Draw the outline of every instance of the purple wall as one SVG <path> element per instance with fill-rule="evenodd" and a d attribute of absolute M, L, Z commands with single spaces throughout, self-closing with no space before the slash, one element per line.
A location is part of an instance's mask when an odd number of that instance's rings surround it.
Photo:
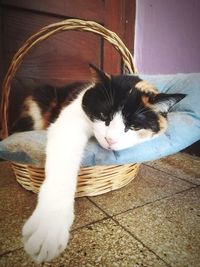
<path fill-rule="evenodd" d="M 137 68 L 140 73 L 156 74 L 161 73 L 176 73 L 181 72 L 185 73 L 194 72 L 200 72 L 200 0 L 137 0 L 136 5 L 136 24 L 135 47 L 135 60 Z"/>

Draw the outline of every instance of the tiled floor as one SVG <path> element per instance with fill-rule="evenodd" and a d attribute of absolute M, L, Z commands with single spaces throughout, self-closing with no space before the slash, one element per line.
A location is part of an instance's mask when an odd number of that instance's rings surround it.
<path fill-rule="evenodd" d="M 74 223 L 68 248 L 61 256 L 52 262 L 43 264 L 43 266 L 78 267 L 89 266 L 93 267 L 98 266 L 106 267 L 119 266 L 128 266 L 133 267 L 142 266 L 164 267 L 168 266 L 181 267 L 200 267 L 200 159 L 183 154 L 178 154 L 173 156 L 142 165 L 138 175 L 129 185 L 119 190 L 95 197 L 76 199 L 76 219 Z M 21 230 L 23 223 L 33 210 L 36 203 L 36 195 L 25 190 L 18 185 L 7 162 L 0 162 L 0 266 L 18 267 L 25 266 L 29 267 L 36 266 L 23 251 L 21 240 Z"/>

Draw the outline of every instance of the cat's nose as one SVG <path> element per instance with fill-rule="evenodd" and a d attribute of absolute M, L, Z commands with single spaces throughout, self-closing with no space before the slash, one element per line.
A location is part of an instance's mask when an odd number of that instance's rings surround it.
<path fill-rule="evenodd" d="M 116 143 L 117 143 L 117 141 L 111 138 L 107 137 L 105 137 L 105 139 L 108 144 L 108 145 L 112 145 Z"/>

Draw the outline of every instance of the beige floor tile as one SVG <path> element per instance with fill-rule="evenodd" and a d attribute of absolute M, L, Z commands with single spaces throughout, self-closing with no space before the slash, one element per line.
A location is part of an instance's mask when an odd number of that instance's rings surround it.
<path fill-rule="evenodd" d="M 9 164 L 4 162 L 0 164 L 1 169 L 0 178 L 1 183 L 0 192 L 0 198 L 1 202 L 0 209 L 0 255 L 7 251 L 14 250 L 22 246 L 21 239 L 21 230 L 24 223 L 26 219 L 30 216 L 36 205 L 37 195 L 33 193 L 29 192 L 21 187 L 16 181 L 11 169 L 8 165 Z M 75 221 L 72 228 L 74 229 L 91 223 L 102 219 L 107 216 L 86 198 L 80 198 L 75 200 Z"/>
<path fill-rule="evenodd" d="M 191 156 L 187 154 L 183 153 L 178 153 L 176 154 L 168 157 L 162 158 L 159 160 L 148 162 L 147 165 L 152 166 L 160 170 L 162 170 L 168 173 L 189 181 L 195 184 L 196 184 L 200 185 L 200 159 L 199 157 Z"/>
<path fill-rule="evenodd" d="M 117 266 L 121 267 L 125 266 L 136 267 L 140 266 L 145 267 L 166 267 L 167 265 L 160 259 L 141 244 L 114 222 L 111 219 L 93 224 L 92 226 L 83 228 L 73 232 L 69 245 L 65 252 L 57 259 L 49 263 L 44 264 L 43 266 L 61 267 L 83 267 L 87 266 L 93 267 L 97 266 L 106 267 L 112 267 Z M 34 266 L 21 249 L 17 251 L 6 255 L 0 258 L 0 266 L 8 267 L 17 266 L 25 266 L 32 267 Z"/>
<path fill-rule="evenodd" d="M 199 187 L 177 194 L 174 196 L 136 209 L 117 216 L 115 219 L 122 225 L 142 241 L 158 255 L 163 259 L 174 267 L 200 267 L 200 187 Z"/>
<path fill-rule="evenodd" d="M 72 229 L 74 229 L 90 224 L 94 222 L 102 219 L 107 217 L 107 215 L 103 213 L 100 209 L 90 202 L 87 198 L 83 197 L 81 198 L 77 198 L 75 202 L 75 219 Z"/>
<path fill-rule="evenodd" d="M 0 254 L 4 253 L 7 251 L 13 250 L 22 246 L 21 239 L 21 232 L 22 226 L 24 222 L 32 212 L 35 206 L 36 202 L 36 195 L 24 189 L 17 183 L 10 167 L 8 167 L 8 163 L 0 163 L 0 169 L 1 167 L 0 176 L 1 185 L 0 188 L 0 234 Z"/>
<path fill-rule="evenodd" d="M 32 260 L 26 254 L 23 249 L 19 249 L 15 251 L 13 251 L 4 255 L 0 257 L 0 266 L 3 267 L 37 267 L 41 266 L 43 265 L 38 265 L 32 262 Z"/>
<path fill-rule="evenodd" d="M 143 205 L 146 203 L 154 201 L 163 197 L 168 196 L 176 192 L 181 191 L 188 188 L 192 186 L 191 184 L 171 176 L 147 166 L 142 165 L 138 174 L 136 178 L 129 184 L 123 188 L 103 195 L 90 198 L 94 202 L 111 216 L 115 214 L 120 213 L 138 206 Z"/>
<path fill-rule="evenodd" d="M 9 163 L 5 161 L 1 161 L 3 162 L 0 162 L 0 187 L 1 187 L 8 184 L 14 184 L 16 182 L 15 177 L 11 168 L 11 167 Z"/>

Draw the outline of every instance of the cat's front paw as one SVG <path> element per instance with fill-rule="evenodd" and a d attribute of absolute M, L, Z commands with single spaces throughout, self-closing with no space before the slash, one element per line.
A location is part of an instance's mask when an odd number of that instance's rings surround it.
<path fill-rule="evenodd" d="M 23 236 L 24 248 L 27 253 L 38 263 L 49 261 L 56 257 L 66 248 L 69 237 L 69 230 L 73 222 L 73 211 L 67 212 L 62 210 L 46 211 L 37 208 L 32 215 L 27 221 L 24 226 L 22 232 Z"/>

